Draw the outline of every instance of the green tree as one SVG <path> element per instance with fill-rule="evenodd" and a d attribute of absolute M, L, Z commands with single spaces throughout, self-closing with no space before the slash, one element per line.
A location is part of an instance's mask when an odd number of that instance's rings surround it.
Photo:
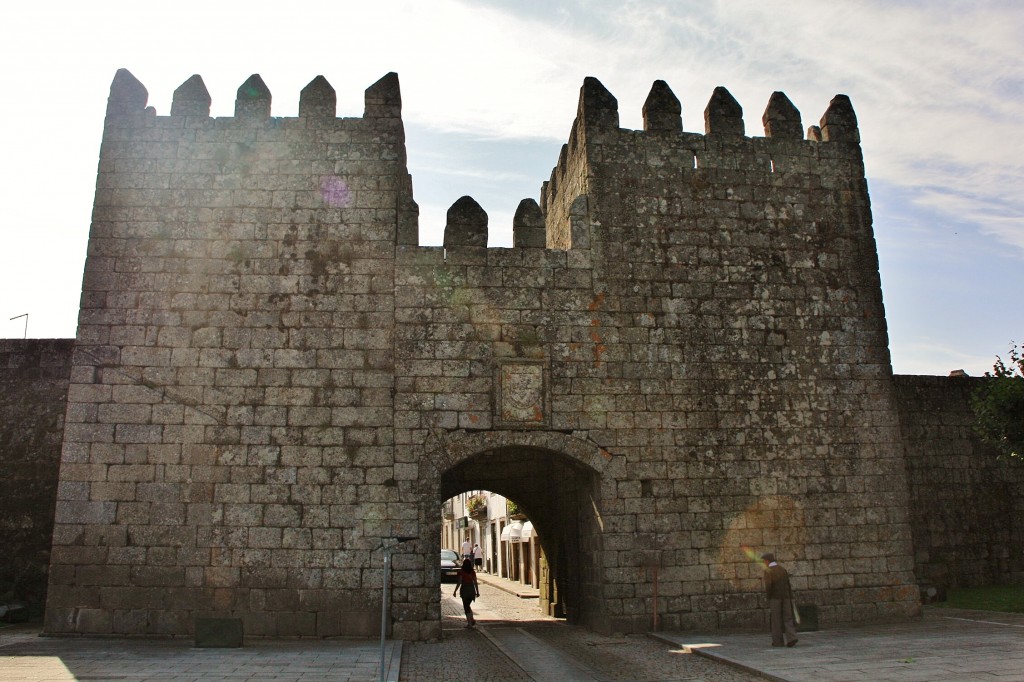
<path fill-rule="evenodd" d="M 991 372 L 986 372 L 984 380 L 971 397 L 971 406 L 976 417 L 975 430 L 984 442 L 996 448 L 1000 455 L 1024 461 L 1024 345 L 1019 347 L 1011 341 L 1007 362 L 998 356 Z"/>

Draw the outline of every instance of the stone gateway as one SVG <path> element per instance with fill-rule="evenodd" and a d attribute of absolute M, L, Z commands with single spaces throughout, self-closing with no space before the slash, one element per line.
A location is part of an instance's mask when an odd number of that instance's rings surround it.
<path fill-rule="evenodd" d="M 593 77 L 584 81 L 569 138 L 538 198 L 519 205 L 512 248 L 487 248 L 487 213 L 468 196 L 451 206 L 442 247 L 419 246 L 417 209 L 407 166 L 398 77 L 390 73 L 366 90 L 363 118 L 337 118 L 335 90 L 320 76 L 302 90 L 297 118 L 272 118 L 270 92 L 256 74 L 239 87 L 233 118 L 210 118 L 210 97 L 199 75 L 176 89 L 169 116 L 156 115 L 143 85 L 122 69 L 110 88 L 64 428 L 45 625 L 47 634 L 194 635 L 197 619 L 240 618 L 247 636 L 372 635 L 379 632 L 383 552 L 393 552 L 392 636 L 416 640 L 440 636 L 438 551 L 441 501 L 467 489 L 491 489 L 517 501 L 539 531 L 547 564 L 546 607 L 600 632 L 649 630 L 656 603 L 664 629 L 720 628 L 764 623 L 760 565 L 747 559 L 742 546 L 771 549 L 788 565 L 799 600 L 816 605 L 823 624 L 907 616 L 919 611 L 906 471 L 857 121 L 848 98 L 838 94 L 805 136 L 799 111 L 777 91 L 763 114 L 765 137 L 746 137 L 739 103 L 718 87 L 704 112 L 703 133 L 684 132 L 679 100 L 658 80 L 643 107 L 644 131 L 620 129 L 617 100 Z M 650 567 L 659 568 L 659 600 L 653 600 Z"/>

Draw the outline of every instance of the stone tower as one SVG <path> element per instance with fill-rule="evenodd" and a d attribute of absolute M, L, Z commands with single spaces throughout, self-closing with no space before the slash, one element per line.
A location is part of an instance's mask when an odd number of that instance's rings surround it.
<path fill-rule="evenodd" d="M 394 551 L 391 634 L 411 640 L 440 635 L 438 551 L 441 501 L 466 489 L 491 489 L 518 501 L 538 529 L 548 567 L 544 606 L 598 630 L 646 630 L 657 607 L 663 628 L 750 626 L 764 619 L 759 568 L 744 555 L 743 546 L 771 549 L 787 563 L 804 601 L 816 604 L 823 623 L 906 615 L 917 611 L 904 472 L 868 196 L 855 117 L 848 98 L 838 95 L 805 140 L 799 113 L 782 92 L 773 94 L 764 115 L 765 137 L 745 137 L 740 104 L 718 87 L 704 112 L 704 134 L 683 132 L 680 101 L 658 80 L 644 106 L 644 131 L 620 129 L 616 99 L 594 78 L 585 79 L 570 137 L 537 201 L 524 200 L 516 213 L 512 248 L 487 248 L 487 213 L 468 196 L 451 206 L 443 247 L 418 246 L 417 212 L 406 162 L 398 78 L 390 73 L 368 89 L 363 118 L 336 118 L 334 89 L 320 76 L 302 90 L 298 118 L 271 118 L 269 90 L 255 74 L 238 91 L 234 118 L 212 119 L 206 86 L 194 75 L 176 91 L 169 117 L 146 108 L 146 89 L 124 69 L 114 78 L 107 110 L 65 430 L 46 622 L 47 632 L 188 635 L 199 616 L 241 618 L 248 636 L 372 635 L 379 625 L 383 551 Z M 651 572 L 657 568 L 660 599 L 653 600 Z"/>

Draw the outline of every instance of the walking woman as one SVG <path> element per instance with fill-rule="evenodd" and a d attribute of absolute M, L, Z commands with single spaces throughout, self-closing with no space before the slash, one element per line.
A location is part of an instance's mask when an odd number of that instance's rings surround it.
<path fill-rule="evenodd" d="M 457 596 L 461 589 L 461 596 L 467 620 L 467 628 L 475 626 L 475 621 L 471 605 L 475 598 L 479 597 L 479 587 L 476 574 L 473 565 L 473 559 L 464 559 L 462 567 L 458 574 L 457 583 L 452 596 Z"/>

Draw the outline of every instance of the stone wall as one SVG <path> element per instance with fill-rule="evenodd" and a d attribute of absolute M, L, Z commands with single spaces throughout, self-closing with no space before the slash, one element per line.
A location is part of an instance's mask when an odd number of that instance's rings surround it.
<path fill-rule="evenodd" d="M 868 199 L 855 116 L 847 98 L 838 95 L 805 140 L 799 112 L 778 92 L 764 113 L 765 137 L 745 137 L 740 106 L 720 87 L 705 110 L 703 134 L 683 132 L 680 104 L 666 84 L 656 81 L 644 108 L 645 131 L 620 129 L 617 100 L 594 78 L 585 79 L 572 132 L 538 202 L 525 199 L 515 217 L 512 249 L 487 248 L 487 214 L 468 196 L 451 206 L 443 247 L 420 247 L 395 74 L 368 88 L 363 118 L 335 118 L 335 91 L 319 76 L 302 91 L 297 119 L 270 117 L 270 93 L 256 75 L 239 88 L 234 118 L 210 119 L 210 97 L 198 75 L 176 90 L 169 117 L 146 108 L 146 89 L 126 71 L 119 71 L 108 101 L 60 472 L 46 623 L 48 633 L 188 635 L 200 617 L 239 617 L 249 636 L 373 635 L 379 626 L 382 552 L 395 545 L 391 618 L 393 636 L 414 640 L 440 636 L 437 551 L 443 497 L 468 489 L 491 489 L 517 501 L 539 529 L 559 609 L 576 622 L 607 631 L 646 631 L 656 607 L 665 628 L 756 626 L 765 620 L 760 568 L 742 549 L 772 550 L 793 570 L 795 586 L 828 623 L 906 616 L 917 611 L 906 480 Z M 653 600 L 653 570 L 659 574 L 659 601 Z"/>
<path fill-rule="evenodd" d="M 996 458 L 993 451 L 981 444 L 973 432 L 969 397 L 983 379 L 960 377 L 895 376 L 895 383 L 904 439 L 911 502 L 910 507 L 915 553 L 915 571 L 922 584 L 946 587 L 963 587 L 1024 582 L 1024 465 Z"/>
<path fill-rule="evenodd" d="M 373 633 L 378 626 L 383 537 L 416 535 L 415 468 L 396 467 L 392 457 L 394 254 L 396 242 L 415 239 L 415 213 L 405 155 L 397 77 L 392 73 L 367 89 L 363 118 L 336 118 L 336 92 L 321 76 L 302 90 L 297 119 L 270 118 L 270 93 L 257 75 L 240 86 L 232 119 L 210 118 L 210 96 L 196 75 L 175 91 L 170 116 L 157 116 L 141 83 L 123 69 L 114 78 L 107 109 L 80 315 L 77 361 L 72 373 L 46 622 L 48 632 L 116 633 L 181 635 L 192 632 L 196 617 L 240 616 L 247 635 L 325 636 Z M 396 583 L 424 582 L 423 558 L 418 554 L 397 561 Z M 421 606 L 431 599 L 423 589 L 414 599 Z M 407 636 L 419 638 L 418 619 Z"/>
<path fill-rule="evenodd" d="M 4 558 L 0 565 L 0 600 L 9 597 L 28 602 L 34 611 L 40 611 L 45 598 L 57 481 L 73 340 L 0 340 L 0 535 L 3 539 Z"/>
<path fill-rule="evenodd" d="M 592 527 L 586 514 L 557 509 L 553 490 L 522 498 L 522 482 L 512 476 L 502 453 L 515 448 L 524 462 L 534 456 L 529 436 L 510 434 L 481 454 L 477 476 L 463 479 L 465 486 L 491 488 L 520 501 L 547 540 L 561 519 L 575 528 L 575 584 L 590 585 L 568 609 L 592 626 L 633 632 L 649 626 L 653 607 L 650 565 L 658 565 L 661 621 L 670 628 L 754 625 L 760 618 L 760 568 L 745 559 L 740 546 L 771 547 L 792 567 L 800 593 L 818 605 L 826 623 L 913 614 L 916 605 L 902 448 L 894 404 L 875 249 L 856 129 L 848 100 L 838 96 L 809 141 L 784 97 L 775 97 L 766 114 L 770 126 L 786 116 L 796 127 L 775 126 L 772 138 L 746 138 L 737 104 L 723 90 L 715 94 L 706 117 L 706 134 L 683 133 L 678 102 L 664 84 L 656 84 L 645 108 L 647 131 L 621 130 L 616 99 L 594 79 L 586 79 L 569 141 L 540 197 L 551 249 L 485 249 L 486 222 L 478 222 L 474 239 L 460 218 L 460 239 L 445 239 L 446 249 L 409 247 L 400 251 L 396 277 L 396 458 L 415 463 L 445 458 L 425 473 L 425 483 L 453 466 L 474 467 L 450 455 L 458 431 L 546 428 L 595 444 L 610 462 L 574 475 L 556 449 L 546 456 L 564 471 L 553 481 L 590 499 L 599 516 Z M 547 391 L 535 394 L 533 413 L 501 423 L 509 367 L 520 373 L 533 364 Z"/>
<path fill-rule="evenodd" d="M 705 137 L 674 133 L 600 135 L 599 173 L 603 236 L 594 240 L 613 310 L 611 327 L 627 342 L 646 396 L 647 413 L 661 411 L 659 439 L 630 449 L 648 478 L 673 480 L 675 498 L 688 497 L 686 513 L 697 512 L 692 539 L 710 539 L 697 556 L 727 556 L 732 543 L 773 548 L 798 577 L 794 586 L 832 622 L 913 613 L 912 570 L 899 432 L 892 399 L 886 332 L 867 194 L 853 114 L 845 97 L 836 97 L 823 118 L 819 141 L 801 139 L 799 115 L 778 92 L 765 113 L 767 138 L 745 138 L 737 103 L 719 89 L 705 111 Z M 711 593 L 690 598 L 694 611 L 729 610 L 733 618 L 724 624 L 741 624 L 752 603 Z M 758 579 L 737 566 L 709 566 L 709 581 Z M 788 129 L 772 119 L 780 111 L 797 125 Z M 647 165 L 619 163 L 618 158 L 648 158 Z"/>

